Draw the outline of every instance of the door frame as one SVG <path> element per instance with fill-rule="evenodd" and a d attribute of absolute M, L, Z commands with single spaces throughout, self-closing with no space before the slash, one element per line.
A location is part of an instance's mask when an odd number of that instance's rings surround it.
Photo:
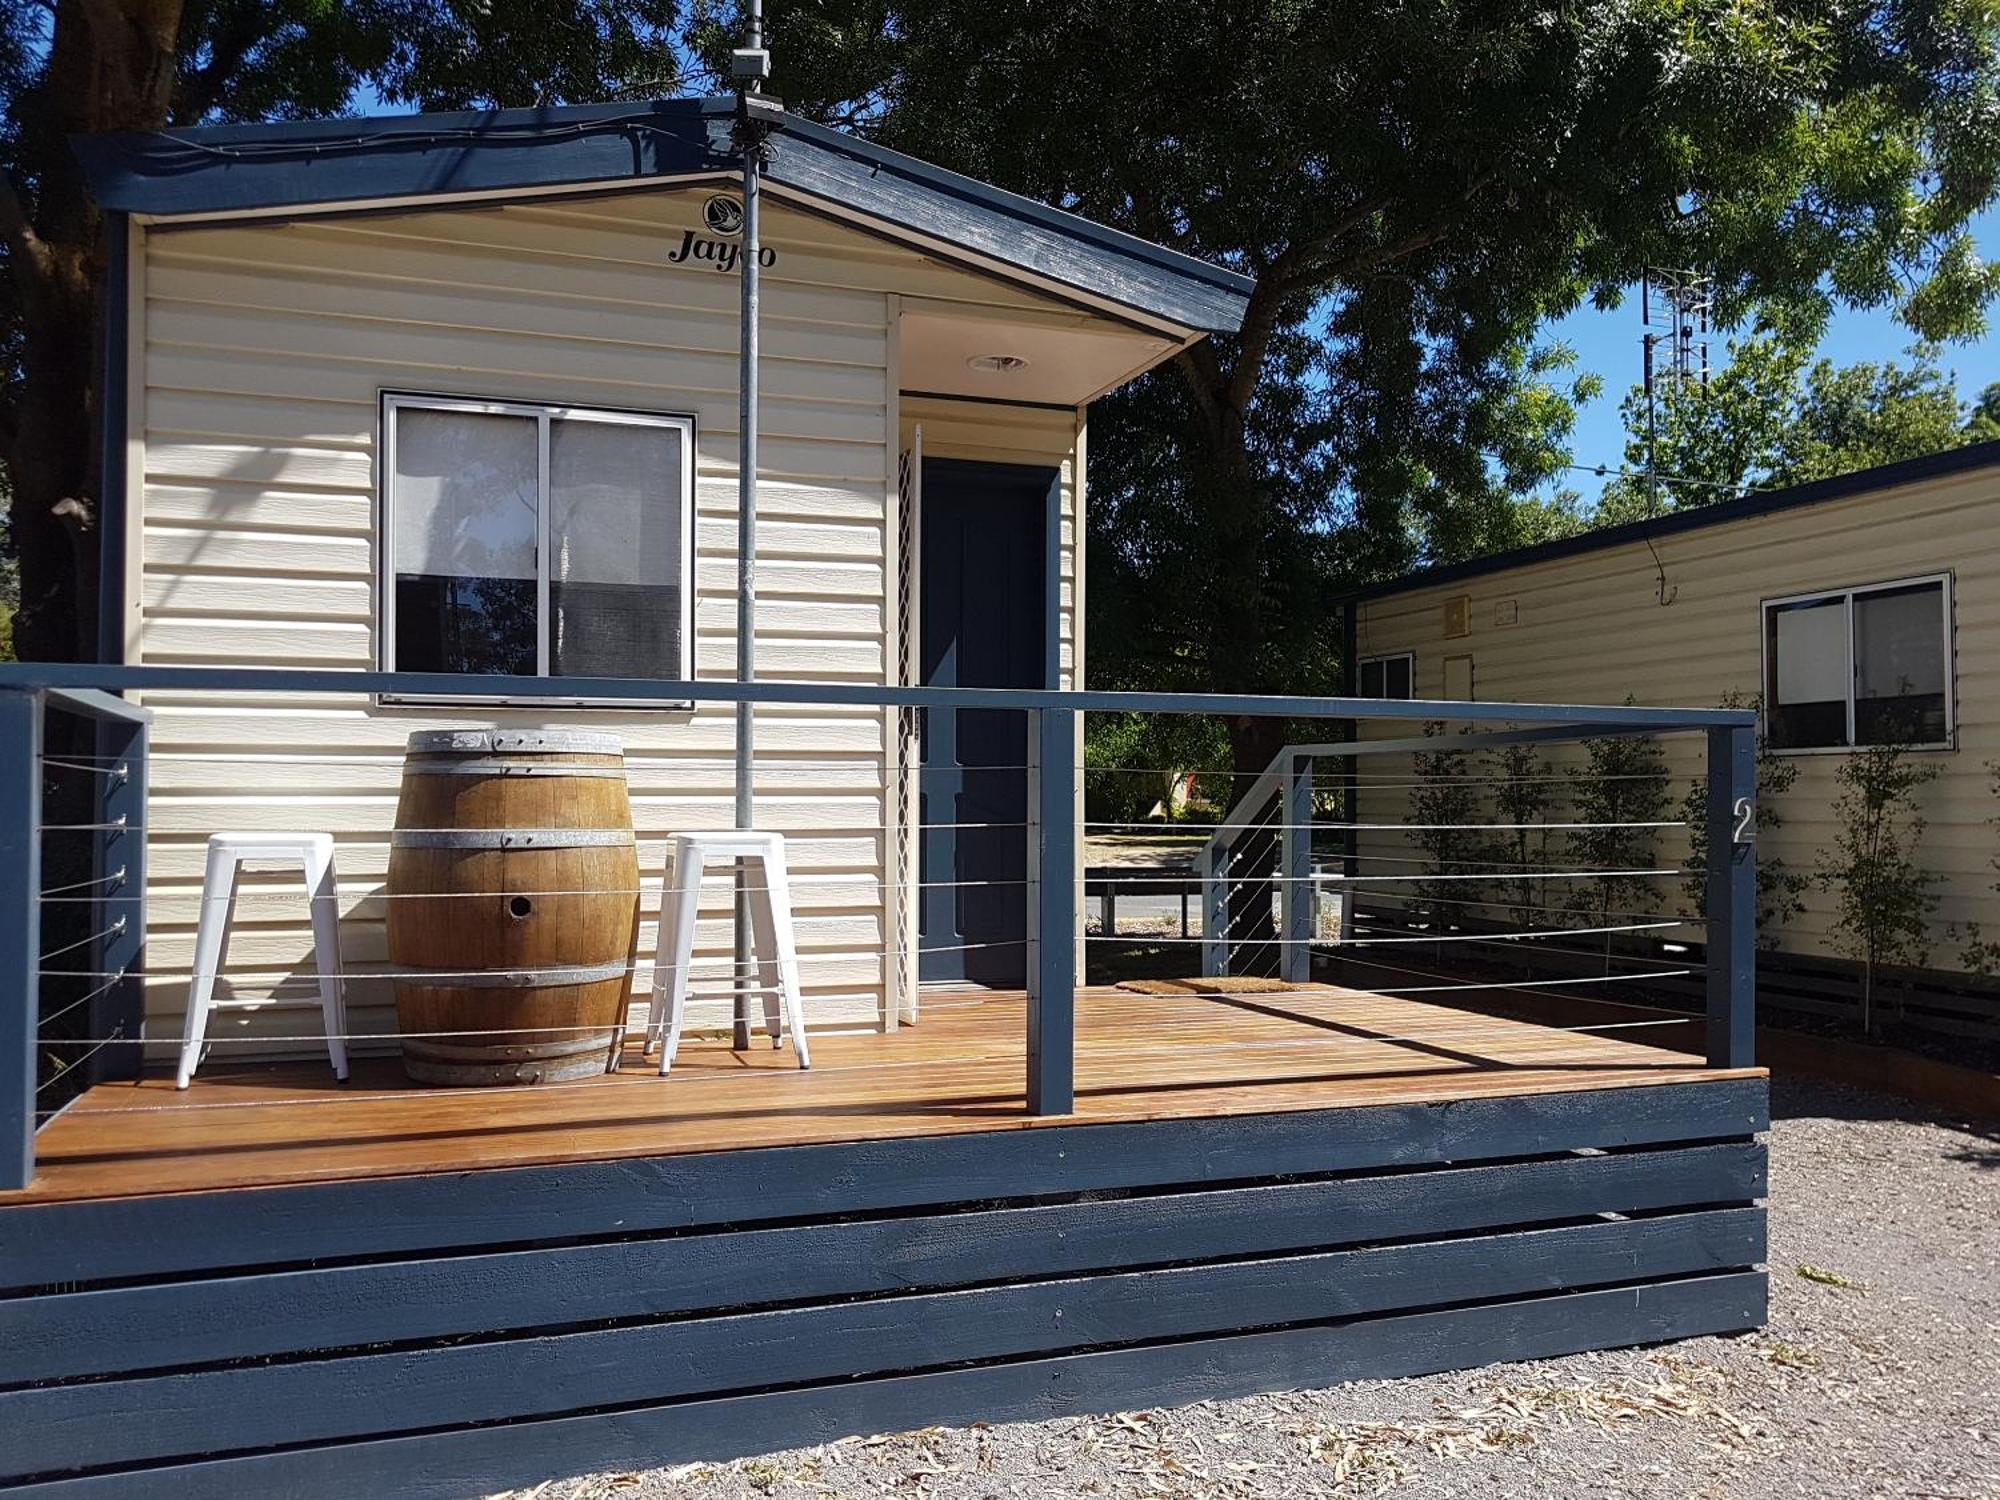
<path fill-rule="evenodd" d="M 1040 525 L 1042 544 L 1042 637 L 1041 688 L 1057 690 L 1061 687 L 1062 553 L 1063 469 L 1061 463 L 1013 461 L 965 457 L 923 450 L 920 435 L 911 459 L 915 481 L 906 500 L 917 507 L 916 519 L 907 534 L 918 551 L 910 575 L 918 601 L 930 598 L 932 591 L 923 566 L 924 508 L 933 495 L 925 471 L 938 463 L 973 472 L 981 471 L 1046 481 Z M 917 634 L 909 644 L 914 680 L 921 682 L 925 657 L 921 638 L 923 614 L 921 604 L 909 613 L 909 628 Z M 904 831 L 911 847 L 907 867 L 913 872 L 921 868 L 921 849 L 931 836 L 920 820 L 913 819 Z M 926 892 L 918 887 L 910 904 L 909 942 L 919 943 Z M 920 952 L 907 970 L 920 986 L 926 982 L 954 983 L 951 978 L 923 981 Z M 1035 838 L 1035 809 L 1030 805 L 1023 834 L 1024 843 Z M 907 1020 L 916 1020 L 916 996 L 912 994 L 902 1013 Z M 915 759 L 919 779 L 930 770 L 921 753 Z M 1031 891 L 1022 891 L 1024 921 Z M 945 841 L 952 849 L 955 875 L 956 839 Z M 924 805 L 920 795 L 914 806 Z"/>

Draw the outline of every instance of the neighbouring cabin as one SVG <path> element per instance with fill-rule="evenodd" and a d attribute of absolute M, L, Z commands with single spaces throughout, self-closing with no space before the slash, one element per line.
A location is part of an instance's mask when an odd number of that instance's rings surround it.
<path fill-rule="evenodd" d="M 2000 565 L 2000 445 L 1986 443 L 1788 489 L 1758 494 L 1426 572 L 1364 592 L 1351 603 L 1357 693 L 1376 699 L 1757 705 L 1767 749 L 1793 776 L 1759 833 L 1759 857 L 1803 878 L 1796 915 L 1761 932 L 1772 980 L 1785 983 L 1788 1007 L 1853 1015 L 1852 949 L 1840 932 L 1834 895 L 1811 879 L 1839 834 L 1837 768 L 1855 750 L 1895 739 L 1937 776 L 1916 793 L 1925 827 L 1917 859 L 1938 878 L 1930 974 L 1906 1008 L 1912 1022 L 1948 1034 L 2000 1037 L 2000 989 L 1965 972 L 1960 952 L 1971 929 L 2000 930 L 2000 828 L 1993 765 L 2000 757 L 2000 698 L 1990 646 Z M 1705 764 L 1690 742 L 1661 741 L 1671 782 L 1668 818 Z M 1402 820 L 1404 797 L 1360 790 L 1363 821 Z M 1667 829 L 1657 843 L 1663 863 L 1679 865 L 1688 851 L 1684 833 Z M 1671 888 L 1658 912 L 1685 911 L 1700 903 Z M 1363 834 L 1363 854 L 1399 841 L 1382 834 Z M 1550 756 L 1554 771 L 1579 763 L 1572 752 Z"/>
<path fill-rule="evenodd" d="M 1704 1014 L 1577 1030 L 1494 1013 L 1478 984 L 1404 993 L 1312 982 L 1314 824 L 1336 810 L 1288 776 L 1283 923 L 1236 952 L 1282 949 L 1290 977 L 1195 978 L 1192 946 L 1154 977 L 1086 985 L 1082 879 L 1081 734 L 1089 712 L 1275 715 L 1353 751 L 1356 723 L 1414 725 L 1394 702 L 1098 693 L 1084 687 L 1085 438 L 1089 402 L 1242 316 L 1243 278 L 829 131 L 788 124 L 766 170 L 755 681 L 736 681 L 737 218 L 727 100 L 188 131 L 79 144 L 115 230 L 103 661 L 0 670 L 0 1495 L 477 1495 L 568 1474 L 714 1458 L 874 1431 L 1148 1406 L 1748 1329 L 1763 1323 L 1766 1078 L 1752 1057 L 1751 850 L 1718 828 Z M 668 839 L 729 828 L 737 700 L 756 704 L 757 859 L 783 834 L 805 1005 L 781 1049 L 731 1031 L 732 1009 L 774 971 L 737 971 L 726 873 L 677 906 L 665 891 Z M 581 895 L 614 932 L 507 972 L 556 1010 L 624 968 L 634 1002 L 603 1060 L 531 1086 L 462 1086 L 466 1024 L 514 927 Z M 1468 701 L 1454 711 L 1487 737 L 1646 732 L 1708 745 L 1715 820 L 1751 790 L 1747 712 L 1561 707 L 1502 712 Z M 227 955 L 197 951 L 209 838 L 282 834 L 298 867 L 250 874 L 230 897 Z M 688 1028 L 651 1053 L 663 905 L 695 915 Z M 204 974 L 220 974 L 208 1056 L 177 1046 L 182 1010 Z M 513 850 L 529 835 L 560 858 L 507 861 L 488 889 L 442 849 Z M 474 914 L 428 934 L 405 901 Z M 447 1064 L 418 1082 L 396 1054 L 410 1043 Z M 614 923 L 604 895 L 636 899 L 638 931 Z"/>

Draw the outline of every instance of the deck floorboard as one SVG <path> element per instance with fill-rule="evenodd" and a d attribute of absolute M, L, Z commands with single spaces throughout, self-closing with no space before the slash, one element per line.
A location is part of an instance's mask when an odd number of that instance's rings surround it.
<path fill-rule="evenodd" d="M 1619 1031 L 1570 1032 L 1372 992 L 1318 986 L 1270 993 L 1160 996 L 1093 988 L 1078 995 L 1076 1115 L 1038 1118 L 1024 1112 L 1024 1000 L 1019 994 L 965 993 L 927 998 L 922 1024 L 885 1034 L 814 1034 L 812 1071 L 797 1071 L 790 1049 L 732 1052 L 721 1039 L 689 1038 L 671 1075 L 663 1079 L 631 1053 L 620 1072 L 583 1083 L 537 1088 L 438 1091 L 407 1083 L 394 1059 L 358 1059 L 348 1084 L 334 1084 L 322 1063 L 227 1067 L 213 1060 L 184 1093 L 165 1078 L 96 1085 L 39 1135 L 37 1181 L 24 1192 L 0 1193 L 0 1207 L 241 1187 L 1088 1123 L 1224 1116 L 1713 1081 L 1762 1071 L 1709 1069 L 1687 1050 L 1700 1045 L 1699 1023 Z"/>

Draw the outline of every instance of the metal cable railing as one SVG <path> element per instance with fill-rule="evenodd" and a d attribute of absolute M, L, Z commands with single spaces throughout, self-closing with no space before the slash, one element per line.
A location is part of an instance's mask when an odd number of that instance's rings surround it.
<path fill-rule="evenodd" d="M 0 882 L 0 962 L 36 1002 L 31 1015 L 0 1017 L 0 1053 L 36 1057 L 35 1071 L 0 1091 L 0 1187 L 27 1178 L 35 1130 L 94 1084 L 140 1068 L 150 1047 L 175 1045 L 177 998 L 199 982 L 237 1010 L 204 1039 L 223 1058 L 350 1042 L 365 1050 L 476 1037 L 626 1034 L 658 992 L 663 960 L 654 955 L 668 834 L 713 822 L 736 759 L 673 744 L 686 701 L 853 708 L 856 726 L 896 709 L 893 744 L 758 750 L 759 806 L 807 857 L 793 862 L 790 889 L 807 999 L 827 1025 L 884 1031 L 915 1017 L 914 990 L 935 962 L 943 975 L 1006 973 L 1026 997 L 1016 1039 L 908 1063 L 930 1067 L 1012 1060 L 1031 1112 L 1069 1113 L 1079 1064 L 1108 1046 L 1077 1026 L 1080 982 L 1126 960 L 1130 939 L 1085 925 L 1084 840 L 1155 829 L 1082 810 L 1081 716 L 1094 712 L 1248 714 L 1342 721 L 1468 718 L 1494 743 L 1639 733 L 1699 735 L 1732 753 L 1752 721 L 1737 712 L 961 689 L 802 683 L 611 683 L 286 669 L 26 666 L 0 669 L 0 748 L 17 772 L 0 812 L 0 853 L 34 851 Z M 1230 864 L 1200 872 L 1227 895 L 1204 901 L 1197 930 L 1145 941 L 1165 973 L 1186 974 L 1179 952 L 1264 957 L 1302 983 L 1330 951 L 1361 965 L 1366 951 L 1576 947 L 1582 939 L 1636 941 L 1702 924 L 1618 894 L 1682 876 L 1681 857 L 1586 857 L 1585 837 L 1618 852 L 1687 833 L 1684 820 L 1641 812 L 1610 815 L 1550 804 L 1524 817 L 1497 803 L 1439 814 L 1393 803 L 1444 786 L 1487 797 L 1491 778 L 1360 769 L 1351 758 L 1411 744 L 1350 738 L 1306 747 L 1348 765 L 1338 788 L 1312 786 L 1310 764 L 1278 769 L 1275 798 L 1253 818 L 1197 807 L 1171 830 L 1181 840 L 1238 830 Z M 538 697 L 622 700 L 614 725 L 628 728 L 637 882 L 537 878 L 393 889 L 384 878 L 389 836 L 460 832 L 422 819 L 391 829 L 397 758 L 392 743 L 223 748 L 204 739 L 201 695 L 477 694 L 498 688 L 514 706 Z M 492 973 L 482 966 L 389 961 L 383 923 L 445 921 L 477 904 L 591 899 L 629 902 L 636 951 L 588 969 L 636 1006 L 616 1022 L 496 1023 L 477 1032 L 390 1018 L 397 983 L 440 986 Z M 1451 1042 L 1451 1025 L 1390 1026 L 1369 1037 L 1323 1033 L 1237 1035 L 1226 996 L 1088 992 L 1088 1012 L 1202 1027 L 1202 1050 L 1224 1058 Z M 684 979 L 690 1026 L 743 1021 L 742 1003 L 773 988 L 765 962 L 723 953 L 728 901 L 767 894 L 763 883 L 715 872 L 701 883 L 694 955 L 668 966 Z M 329 829 L 339 868 L 315 893 L 246 872 L 227 892 L 201 889 L 197 850 L 212 826 Z M 911 718 L 966 709 L 1020 713 L 1025 751 L 990 764 L 912 764 Z M 1723 913 L 1705 912 L 1709 973 L 1733 984 L 1742 904 L 1732 874 Z M 234 923 L 239 959 L 190 957 L 192 933 L 220 906 Z M 355 1022 L 328 1026 L 291 1015 L 331 986 L 354 989 Z M 333 916 L 343 943 L 337 964 L 302 959 L 311 909 Z M 1697 972 L 1686 965 L 1623 962 L 1589 982 L 1605 986 Z M 583 981 L 574 965 L 535 961 L 510 967 L 517 988 Z M 1127 1061 L 1192 1061 L 1171 1035 L 1121 1044 Z M 1475 976 L 1432 980 L 1414 990 L 1442 1002 L 1494 986 Z M 254 1107 L 264 1101 L 202 1096 L 114 1108 Z M 161 692 L 164 730 L 109 691 Z M 52 714 L 78 715 L 93 728 L 57 743 L 43 733 Z M 1742 1030 L 1732 1009 L 1710 1057 L 1740 1056 Z M 1298 1026 L 1340 1007 L 1335 999 L 1291 1002 Z M 1142 869 L 1123 877 L 1139 890 L 1188 877 Z M 927 994 L 940 1017 L 969 1013 L 970 1003 Z M 1321 930 L 1320 903 L 1341 913 L 1338 929 Z M 1320 858 L 1327 840 L 1343 845 L 1337 868 Z M 750 1068 L 760 1086 L 796 1075 Z M 372 1096 L 328 1087 L 324 1103 Z M 1257 841 L 1274 852 L 1260 868 L 1247 855 Z M 976 849 L 1009 851 L 956 869 Z M 905 1065 L 886 1050 L 870 1066 Z"/>

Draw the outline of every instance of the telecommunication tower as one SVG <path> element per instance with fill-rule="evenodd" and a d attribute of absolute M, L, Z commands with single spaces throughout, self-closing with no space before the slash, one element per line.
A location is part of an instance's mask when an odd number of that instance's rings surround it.
<path fill-rule="evenodd" d="M 1689 269 L 1647 267 L 1642 278 L 1643 374 L 1647 429 L 1647 470 L 1650 477 L 1656 470 L 1657 415 L 1663 387 L 1677 397 L 1694 383 L 1705 389 L 1709 378 L 1709 336 L 1712 325 L 1714 277 Z M 1659 484 L 1648 482 L 1649 509 L 1658 510 Z"/>

